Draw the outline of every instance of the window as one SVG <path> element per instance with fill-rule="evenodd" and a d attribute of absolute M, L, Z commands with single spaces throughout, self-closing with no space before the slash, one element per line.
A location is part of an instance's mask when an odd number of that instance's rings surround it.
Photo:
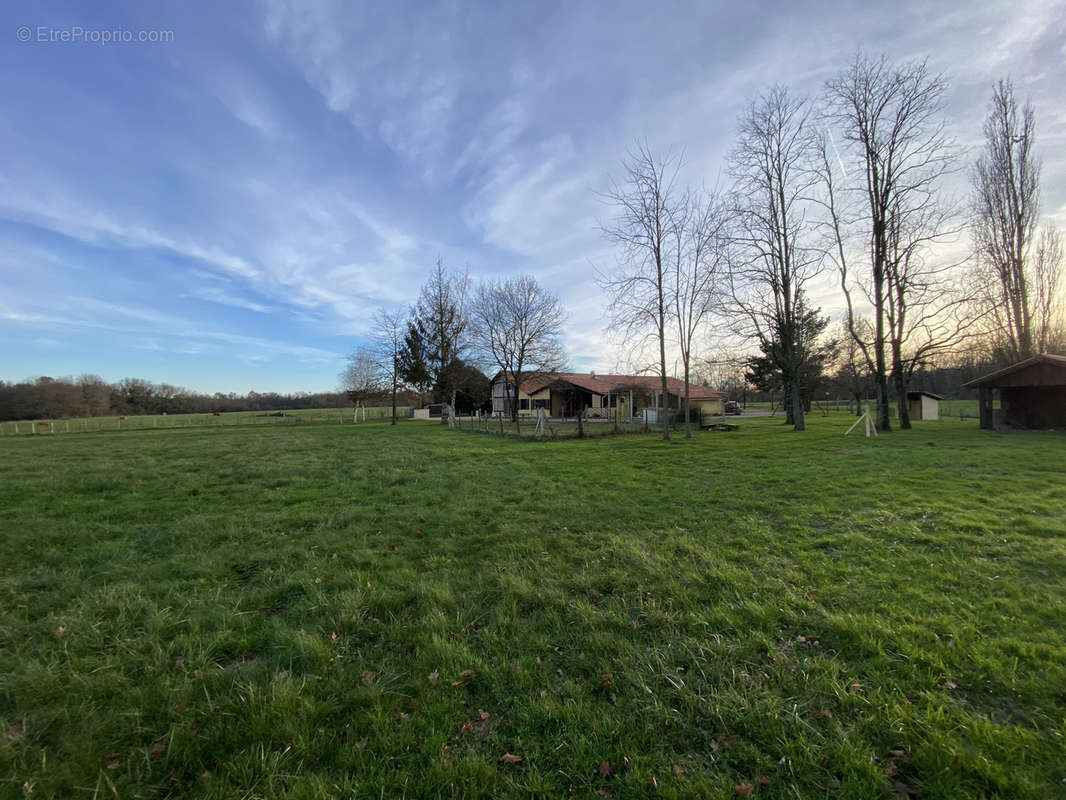
<path fill-rule="evenodd" d="M 529 407 L 529 402 L 530 402 L 528 398 L 523 398 L 525 399 L 520 399 L 519 404 L 519 410 L 529 410 L 530 406 Z"/>
<path fill-rule="evenodd" d="M 550 409 L 550 400 L 547 398 L 539 398 L 534 400 L 534 409 L 540 409 L 542 408 L 548 410 Z"/>

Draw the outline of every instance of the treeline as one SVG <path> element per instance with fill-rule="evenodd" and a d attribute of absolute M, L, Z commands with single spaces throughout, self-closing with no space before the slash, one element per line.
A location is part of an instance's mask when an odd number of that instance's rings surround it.
<path fill-rule="evenodd" d="M 300 393 L 287 394 L 250 392 L 245 395 L 215 393 L 205 394 L 165 383 L 157 384 L 142 379 L 128 378 L 109 384 L 97 375 L 84 375 L 77 378 L 59 378 L 43 377 L 16 383 L 0 382 L 0 421 L 161 414 L 203 413 L 245 411 L 272 411 L 296 409 L 345 407 L 351 405 L 345 392 Z"/>

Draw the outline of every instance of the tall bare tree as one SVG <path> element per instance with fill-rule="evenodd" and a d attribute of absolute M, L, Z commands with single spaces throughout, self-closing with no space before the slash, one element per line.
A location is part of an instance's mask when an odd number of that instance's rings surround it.
<path fill-rule="evenodd" d="M 374 337 L 379 370 L 391 392 L 391 425 L 397 424 L 397 395 L 401 380 L 402 367 L 401 363 L 406 329 L 405 315 L 397 311 L 391 312 L 380 308 L 374 315 Z"/>
<path fill-rule="evenodd" d="M 1004 361 L 1015 362 L 1046 349 L 1055 319 L 1055 305 L 1062 267 L 1057 233 L 1049 226 L 1038 235 L 1041 165 L 1034 152 L 1035 112 L 1030 102 L 1019 108 L 1011 80 L 1003 79 L 995 86 L 984 126 L 985 146 L 972 171 L 973 238 L 978 261 L 976 285 L 982 289 L 980 300 L 989 312 L 996 354 Z"/>
<path fill-rule="evenodd" d="M 787 419 L 797 431 L 805 428 L 801 390 L 813 353 L 806 336 L 805 286 L 822 271 L 821 252 L 810 244 L 810 224 L 806 217 L 809 196 L 816 181 L 813 165 L 815 142 L 809 122 L 811 111 L 809 101 L 791 96 L 786 88 L 777 85 L 754 99 L 740 119 L 738 140 L 729 157 L 729 170 L 735 181 L 734 192 L 736 263 L 730 272 L 733 309 L 740 333 L 757 341 L 763 352 L 772 358 L 781 375 L 787 395 Z"/>
<path fill-rule="evenodd" d="M 931 248 L 958 232 L 951 213 L 941 204 L 940 185 L 943 177 L 957 166 L 957 150 L 945 132 L 941 112 L 946 84 L 941 76 L 930 72 L 924 61 L 892 65 L 883 57 L 874 60 L 859 53 L 850 67 L 826 83 L 824 121 L 827 132 L 822 141 L 820 163 L 833 241 L 830 253 L 834 255 L 848 311 L 849 330 L 868 361 L 877 392 L 876 428 L 889 431 L 889 381 L 892 377 L 900 395 L 909 375 L 905 363 L 918 357 L 911 345 L 925 347 L 927 353 L 948 348 L 964 323 L 960 316 L 945 327 L 942 315 L 951 315 L 961 299 L 944 292 L 951 269 L 928 260 Z M 872 337 L 865 337 L 856 322 L 863 309 L 856 307 L 856 292 L 871 306 Z M 908 427 L 905 397 L 898 397 L 901 427 Z M 864 258 L 852 257 L 856 242 L 867 251 Z M 927 338 L 919 345 L 907 341 L 909 330 L 912 339 Z M 839 137 L 842 153 L 836 150 L 835 131 Z M 908 308 L 915 312 L 908 323 Z M 843 165 L 852 164 L 851 175 Z"/>
<path fill-rule="evenodd" d="M 677 344 L 683 366 L 685 437 L 691 439 L 690 400 L 690 381 L 693 353 L 699 336 L 715 311 L 721 308 L 727 281 L 730 213 L 727 205 L 716 192 L 690 193 L 683 210 L 675 218 L 681 234 L 672 238 L 677 252 L 672 254 L 671 265 L 673 273 L 669 286 Z"/>
<path fill-rule="evenodd" d="M 511 416 L 517 426 L 519 422 L 519 390 L 524 380 L 534 374 L 559 372 L 565 368 L 566 358 L 561 342 L 561 332 L 565 314 L 557 297 L 539 285 L 533 277 L 528 275 L 508 280 L 489 280 L 479 286 L 470 308 L 471 330 L 475 350 L 486 364 L 491 364 L 503 373 Z"/>
<path fill-rule="evenodd" d="M 425 358 L 435 391 L 443 401 L 448 401 L 454 409 L 457 387 L 453 365 L 462 358 L 467 342 L 468 317 L 467 312 L 469 277 L 466 272 L 450 272 L 445 268 L 442 259 L 438 257 L 434 270 L 423 287 L 413 312 L 425 349 Z"/>
<path fill-rule="evenodd" d="M 655 368 L 661 380 L 661 395 L 665 404 L 668 397 L 666 348 L 672 321 L 670 259 L 683 252 L 683 227 L 678 223 L 687 203 L 677 181 L 681 158 L 672 152 L 662 156 L 654 154 L 646 143 L 639 143 L 623 163 L 624 176 L 621 183 L 613 182 L 605 198 L 616 210 L 615 220 L 602 228 L 606 238 L 619 247 L 619 263 L 614 271 L 597 273 L 597 282 L 609 295 L 608 313 L 612 327 L 631 354 L 644 354 L 650 346 L 657 350 Z M 665 441 L 670 437 L 670 419 L 664 408 L 662 416 L 662 434 Z"/>

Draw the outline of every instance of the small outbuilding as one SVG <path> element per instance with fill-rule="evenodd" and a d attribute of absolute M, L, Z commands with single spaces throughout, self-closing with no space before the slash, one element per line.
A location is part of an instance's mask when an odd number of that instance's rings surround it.
<path fill-rule="evenodd" d="M 1066 357 L 1046 354 L 1039 354 L 965 384 L 963 388 L 976 388 L 979 392 L 980 427 L 988 429 L 1003 427 L 1030 429 L 1066 428 Z M 995 408 L 995 401 L 998 396 L 999 408 Z"/>
<path fill-rule="evenodd" d="M 939 420 L 939 402 L 945 398 L 929 392 L 921 391 L 907 391 L 908 413 L 911 420 Z"/>

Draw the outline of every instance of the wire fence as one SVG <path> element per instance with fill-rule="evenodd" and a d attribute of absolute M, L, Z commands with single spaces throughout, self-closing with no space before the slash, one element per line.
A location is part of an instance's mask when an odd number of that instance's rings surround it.
<path fill-rule="evenodd" d="M 237 426 L 269 426 L 303 424 L 351 424 L 391 418 L 391 407 L 368 407 L 370 408 L 301 409 L 281 411 L 256 411 L 184 414 L 135 415 L 90 418 L 12 421 L 0 423 L 0 435 L 46 435 L 158 429 L 209 428 Z M 410 417 L 412 409 L 405 406 L 396 408 L 400 417 Z"/>
<path fill-rule="evenodd" d="M 497 415 L 456 415 L 449 426 L 460 432 L 522 438 L 541 441 L 556 439 L 589 438 L 623 435 L 658 433 L 662 431 L 662 422 L 646 422 L 640 418 L 607 419 L 603 418 L 586 418 L 580 421 L 575 417 L 563 417 L 545 418 L 543 425 L 537 417 L 520 417 L 518 421 Z M 684 430 L 683 415 L 671 421 L 671 431 Z M 700 430 L 701 424 L 697 418 L 693 423 L 693 430 Z M 712 422 L 720 422 L 722 415 L 715 415 Z M 708 417 L 703 421 L 710 422 Z"/>

